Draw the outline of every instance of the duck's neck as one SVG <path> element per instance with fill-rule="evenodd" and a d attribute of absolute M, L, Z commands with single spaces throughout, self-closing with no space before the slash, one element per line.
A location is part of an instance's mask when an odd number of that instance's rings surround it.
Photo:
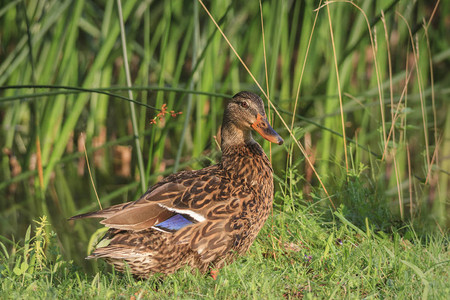
<path fill-rule="evenodd" d="M 221 146 L 222 152 L 231 147 L 242 146 L 248 145 L 254 143 L 250 129 L 243 130 L 239 128 L 234 124 L 225 119 L 224 120 L 222 125 L 221 134 Z"/>
<path fill-rule="evenodd" d="M 239 130 L 227 130 L 228 126 L 222 129 L 222 140 L 221 145 L 222 155 L 219 166 L 222 170 L 232 178 L 251 185 L 260 181 L 261 173 L 265 175 L 271 183 L 271 174 L 272 170 L 271 165 L 261 146 L 252 138 L 250 132 L 245 133 Z"/>

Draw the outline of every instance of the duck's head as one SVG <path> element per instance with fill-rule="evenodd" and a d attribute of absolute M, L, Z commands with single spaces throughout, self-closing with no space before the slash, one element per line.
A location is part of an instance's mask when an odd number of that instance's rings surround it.
<path fill-rule="evenodd" d="M 251 131 L 254 130 L 258 132 L 262 137 L 271 142 L 281 145 L 284 141 L 280 136 L 270 125 L 267 119 L 262 99 L 254 93 L 242 91 L 236 94 L 227 104 L 224 114 L 222 128 L 222 147 L 228 145 L 245 143 L 246 144 L 252 141 Z"/>

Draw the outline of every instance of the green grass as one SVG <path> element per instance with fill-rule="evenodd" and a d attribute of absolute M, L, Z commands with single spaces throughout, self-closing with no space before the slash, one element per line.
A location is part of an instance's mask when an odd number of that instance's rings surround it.
<path fill-rule="evenodd" d="M 146 298 L 169 299 L 173 298 L 242 299 L 255 298 L 259 299 L 302 298 L 352 298 L 409 299 L 414 298 L 445 299 L 450 291 L 449 278 L 450 253 L 448 236 L 437 234 L 419 237 L 412 227 L 407 225 L 400 229 L 393 228 L 389 231 L 379 231 L 365 218 L 366 227 L 356 227 L 345 214 L 351 215 L 348 208 L 342 207 L 333 213 L 319 212 L 316 205 L 296 205 L 275 208 L 274 212 L 247 255 L 220 270 L 217 280 L 188 269 L 183 269 L 163 279 L 157 276 L 142 281 L 134 280 L 130 274 L 120 274 L 110 270 L 102 262 L 97 273 L 88 274 L 73 262 L 64 260 L 55 234 L 47 231 L 49 224 L 36 226 L 40 232 L 30 238 L 27 234 L 24 243 L 15 243 L 12 252 L 5 251 L 6 241 L 2 242 L 0 273 L 1 299 L 30 298 L 112 298 L 131 299 Z M 39 246 L 46 249 L 46 256 L 38 250 Z M 359 197 L 348 190 L 350 197 Z M 372 216 L 381 212 L 373 211 Z"/>
<path fill-rule="evenodd" d="M 450 140 L 450 74 L 450 45 L 448 19 L 450 5 L 447 0 L 434 3 L 390 0 L 345 2 L 303 1 L 261 1 L 265 41 L 263 45 L 259 2 L 213 1 L 205 5 L 258 82 L 254 82 L 198 1 L 122 1 L 124 31 L 120 28 L 117 1 L 13 1 L 0 7 L 0 209 L 1 273 L 2 297 L 35 295 L 39 297 L 99 297 L 111 292 L 111 297 L 159 297 L 175 296 L 221 298 L 244 297 L 314 297 L 443 298 L 448 292 L 448 259 Z M 148 186 L 176 170 L 200 168 L 217 162 L 219 154 L 215 141 L 223 110 L 223 99 L 245 89 L 269 95 L 274 107 L 267 108 L 274 127 L 287 142 L 279 148 L 259 139 L 274 164 L 276 197 L 273 217 L 269 220 L 249 254 L 223 270 L 217 281 L 183 270 L 160 283 L 157 279 L 141 282 L 110 272 L 103 263 L 84 261 L 91 235 L 100 227 L 96 221 L 66 222 L 70 216 L 99 208 L 93 183 L 103 207 L 137 199 L 142 193 L 142 185 Z M 47 228 L 30 243 L 30 224 L 46 215 Z M 40 235 L 47 244 L 46 259 L 31 261 Z M 164 104 L 179 114 L 149 125 Z M 128 87 L 124 65 L 126 50 L 132 87 Z M 89 158 L 92 178 L 88 175 L 83 145 Z M 125 51 L 120 37 L 127 39 Z M 313 164 L 316 176 L 306 158 Z"/>

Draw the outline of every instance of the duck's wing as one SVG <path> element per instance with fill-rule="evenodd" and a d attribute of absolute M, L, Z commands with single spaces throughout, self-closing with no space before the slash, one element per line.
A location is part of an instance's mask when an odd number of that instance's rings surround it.
<path fill-rule="evenodd" d="M 147 203 L 151 197 L 153 204 L 160 202 L 164 202 L 177 194 L 183 190 L 184 188 L 178 184 L 169 182 L 165 182 L 164 184 L 159 184 L 151 188 L 139 199 L 135 201 L 119 204 L 101 210 L 77 215 L 68 219 L 73 220 L 85 218 L 101 218 L 108 219 L 113 217 L 122 215 L 124 217 L 129 216 L 128 213 L 135 212 L 137 218 L 138 216 L 138 220 L 142 220 L 143 214 L 150 213 L 149 215 L 153 215 L 158 212 L 155 210 L 153 214 L 151 209 L 146 209 Z M 142 212 L 137 212 L 140 208 Z"/>
<path fill-rule="evenodd" d="M 92 218 L 104 218 L 100 223 L 110 228 L 124 230 L 139 231 L 151 228 L 158 230 L 172 233 L 195 223 L 204 222 L 209 211 L 219 201 L 225 196 L 221 191 L 223 191 L 223 181 L 220 177 L 215 175 L 212 168 L 207 168 L 199 171 L 181 172 L 168 177 L 154 186 L 137 201 L 116 205 L 106 209 L 95 212 L 88 213 L 75 216 L 69 219 Z"/>

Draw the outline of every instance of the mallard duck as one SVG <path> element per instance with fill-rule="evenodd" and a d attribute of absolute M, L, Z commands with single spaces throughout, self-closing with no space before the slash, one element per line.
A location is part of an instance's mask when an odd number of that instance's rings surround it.
<path fill-rule="evenodd" d="M 99 222 L 109 228 L 102 241 L 88 258 L 103 258 L 117 269 L 123 272 L 126 262 L 132 274 L 139 278 L 146 278 L 155 273 L 170 274 L 182 267 L 188 265 L 205 273 L 211 268 L 220 269 L 226 262 L 230 262 L 237 256 L 244 254 L 252 244 L 267 218 L 273 202 L 273 172 L 271 164 L 262 148 L 252 137 L 252 129 L 272 143 L 282 144 L 283 140 L 268 123 L 262 99 L 252 92 L 240 92 L 228 101 L 224 112 L 221 133 L 221 144 L 222 156 L 219 163 L 199 170 L 178 172 L 165 178 L 153 186 L 138 200 L 113 206 L 99 211 L 74 216 L 70 219 L 93 218 L 104 218 Z"/>

